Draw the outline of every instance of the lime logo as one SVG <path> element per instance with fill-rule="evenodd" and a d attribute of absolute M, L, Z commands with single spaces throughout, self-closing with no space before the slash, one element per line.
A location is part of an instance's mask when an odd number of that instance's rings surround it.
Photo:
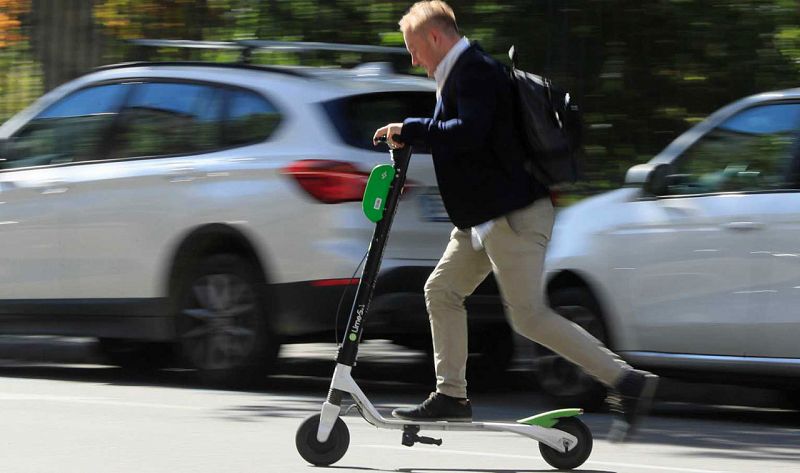
<path fill-rule="evenodd" d="M 349 331 L 349 339 L 354 342 L 357 340 L 360 328 L 366 308 L 366 305 L 362 304 L 357 307 L 355 314 L 356 318 L 352 326 Z"/>

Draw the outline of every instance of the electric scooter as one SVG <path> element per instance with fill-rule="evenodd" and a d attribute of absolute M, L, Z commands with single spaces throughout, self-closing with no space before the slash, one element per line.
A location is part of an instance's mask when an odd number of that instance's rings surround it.
<path fill-rule="evenodd" d="M 310 464 L 327 467 L 341 459 L 349 447 L 350 438 L 347 426 L 340 417 L 343 395 L 349 394 L 362 417 L 377 428 L 402 430 L 402 445 L 410 447 L 417 443 L 440 445 L 442 440 L 418 435 L 421 430 L 462 431 L 492 431 L 511 432 L 536 440 L 541 454 L 546 462 L 557 469 L 574 469 L 584 463 L 591 453 L 593 441 L 591 431 L 577 416 L 584 411 L 578 408 L 554 410 L 518 420 L 514 423 L 429 421 L 423 422 L 384 418 L 361 390 L 352 376 L 351 371 L 356 362 L 357 354 L 388 235 L 405 181 L 411 153 L 411 145 L 390 151 L 393 164 L 378 165 L 372 170 L 365 189 L 362 207 L 367 218 L 376 224 L 350 315 L 344 340 L 340 346 L 328 396 L 319 413 L 308 417 L 298 428 L 295 441 L 298 452 Z"/>

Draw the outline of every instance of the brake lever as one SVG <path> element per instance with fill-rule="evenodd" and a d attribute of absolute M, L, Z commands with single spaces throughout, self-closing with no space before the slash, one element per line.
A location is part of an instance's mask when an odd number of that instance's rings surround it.
<path fill-rule="evenodd" d="M 394 153 L 394 152 L 398 149 L 394 147 L 390 147 L 391 157 L 392 163 L 396 165 Z M 382 136 L 377 139 L 378 143 L 387 143 L 387 136 L 385 135 L 383 136 Z M 400 135 L 396 134 L 393 134 L 393 140 L 397 142 L 401 142 L 400 139 Z"/>

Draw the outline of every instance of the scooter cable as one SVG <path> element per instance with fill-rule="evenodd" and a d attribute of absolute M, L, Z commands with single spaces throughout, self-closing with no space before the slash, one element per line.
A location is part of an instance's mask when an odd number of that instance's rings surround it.
<path fill-rule="evenodd" d="M 335 335 L 335 341 L 337 348 L 339 345 L 339 340 L 338 333 L 340 314 L 341 307 L 346 293 L 351 286 L 349 284 L 344 287 L 336 311 L 336 317 L 334 329 Z M 351 281 L 355 279 L 356 275 L 366 259 L 369 251 L 367 250 L 359 263 L 350 279 Z"/>

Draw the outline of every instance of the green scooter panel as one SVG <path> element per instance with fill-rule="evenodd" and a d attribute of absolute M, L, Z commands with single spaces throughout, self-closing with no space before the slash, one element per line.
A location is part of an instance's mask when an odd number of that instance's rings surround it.
<path fill-rule="evenodd" d="M 373 222 L 379 222 L 383 217 L 387 196 L 395 175 L 395 170 L 393 165 L 389 164 L 383 164 L 377 166 L 372 170 L 367 183 L 362 201 L 362 206 L 364 213 L 369 220 Z"/>
<path fill-rule="evenodd" d="M 578 408 L 567 408 L 546 412 L 523 419 L 517 420 L 518 423 L 532 425 L 536 425 L 547 428 L 551 428 L 557 423 L 559 418 L 566 417 L 572 417 L 583 414 L 583 410 Z"/>

